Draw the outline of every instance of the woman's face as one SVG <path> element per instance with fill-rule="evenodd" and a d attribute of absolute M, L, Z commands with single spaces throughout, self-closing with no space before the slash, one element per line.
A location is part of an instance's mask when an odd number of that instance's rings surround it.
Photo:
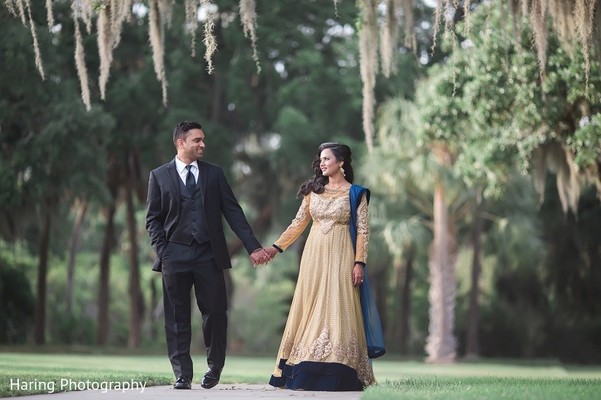
<path fill-rule="evenodd" d="M 332 151 L 328 148 L 323 150 L 320 155 L 320 168 L 322 172 L 323 176 L 329 176 L 327 177 L 333 176 L 339 173 L 340 169 L 344 162 L 337 160 Z"/>

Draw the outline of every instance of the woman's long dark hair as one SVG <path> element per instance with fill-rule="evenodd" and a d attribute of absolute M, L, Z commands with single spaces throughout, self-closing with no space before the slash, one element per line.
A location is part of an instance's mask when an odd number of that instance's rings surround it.
<path fill-rule="evenodd" d="M 334 155 L 337 161 L 343 161 L 344 163 L 342 168 L 344 169 L 345 178 L 348 182 L 353 183 L 354 177 L 352 166 L 351 150 L 349 146 L 333 142 L 326 142 L 328 143 L 323 143 L 318 147 L 317 154 L 312 163 L 312 167 L 315 174 L 312 178 L 303 183 L 298 190 L 297 196 L 302 197 L 312 192 L 319 194 L 324 192 L 324 187 L 328 182 L 328 177 L 323 176 L 320 166 L 320 160 L 321 152 L 325 149 L 330 149 Z"/>

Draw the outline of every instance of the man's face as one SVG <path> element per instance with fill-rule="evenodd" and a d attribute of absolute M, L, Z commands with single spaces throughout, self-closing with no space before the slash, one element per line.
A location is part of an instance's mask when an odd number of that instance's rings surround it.
<path fill-rule="evenodd" d="M 180 160 L 188 164 L 194 161 L 202 158 L 204 154 L 205 144 L 205 136 L 204 132 L 200 129 L 193 129 L 189 131 L 185 139 L 178 139 L 178 155 Z"/>

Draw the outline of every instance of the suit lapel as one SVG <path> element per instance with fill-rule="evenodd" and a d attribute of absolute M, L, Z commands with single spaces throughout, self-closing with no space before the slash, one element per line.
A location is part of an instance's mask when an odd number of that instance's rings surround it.
<path fill-rule="evenodd" d="M 173 159 L 167 166 L 167 170 L 169 178 L 169 181 L 174 192 L 178 194 L 177 195 L 176 197 L 179 205 L 181 195 L 180 190 L 180 186 L 178 181 L 180 178 L 176 168 L 175 159 Z"/>

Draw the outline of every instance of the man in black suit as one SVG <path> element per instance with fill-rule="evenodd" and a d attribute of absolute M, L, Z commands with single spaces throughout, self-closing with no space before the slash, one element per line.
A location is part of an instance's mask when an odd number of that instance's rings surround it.
<path fill-rule="evenodd" d="M 266 263 L 270 258 L 256 238 L 220 167 L 200 160 L 204 156 L 205 144 L 205 134 L 200 123 L 184 121 L 177 125 L 173 134 L 173 140 L 178 155 L 171 161 L 150 172 L 148 188 L 146 227 L 154 250 L 157 256 L 153 270 L 162 272 L 165 325 L 168 353 L 176 379 L 175 389 L 190 389 L 193 375 L 193 366 L 190 354 L 191 332 L 191 306 L 190 291 L 194 287 L 197 305 L 202 314 L 202 327 L 207 353 L 208 368 L 201 383 L 202 388 L 212 388 L 218 383 L 225 360 L 227 333 L 227 300 L 223 270 L 231 267 L 222 222 L 222 215 L 249 253 L 254 265 Z"/>

